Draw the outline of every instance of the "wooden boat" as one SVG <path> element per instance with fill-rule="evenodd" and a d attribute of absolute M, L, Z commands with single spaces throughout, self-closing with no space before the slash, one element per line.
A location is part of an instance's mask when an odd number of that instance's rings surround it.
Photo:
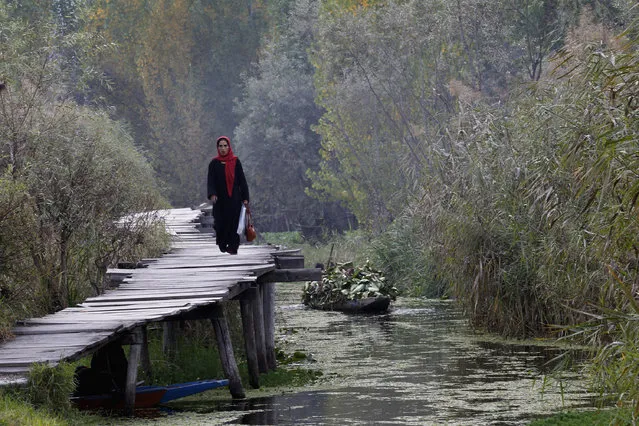
<path fill-rule="evenodd" d="M 162 403 L 181 398 L 213 389 L 225 386 L 228 386 L 229 381 L 226 378 L 221 380 L 204 380 L 171 385 L 166 387 L 168 389 L 159 402 Z"/>
<path fill-rule="evenodd" d="M 124 409 L 124 394 L 119 392 L 102 394 L 71 397 L 71 401 L 78 409 L 85 410 L 95 410 L 99 409 L 116 410 Z M 146 386 L 141 389 L 141 387 L 136 388 L 135 408 L 149 408 L 158 405 L 167 390 L 167 387 L 157 386 Z"/>
<path fill-rule="evenodd" d="M 206 380 L 182 383 L 165 386 L 140 386 L 136 387 L 135 408 L 149 408 L 170 401 L 213 389 L 228 385 L 228 380 L 225 379 L 221 380 Z M 114 409 L 116 410 L 124 408 L 124 395 L 121 393 L 109 393 L 107 394 L 80 396 L 72 397 L 71 400 L 79 409 L 86 409 L 90 410 L 101 409 Z"/>
<path fill-rule="evenodd" d="M 330 303 L 319 304 L 313 303 L 309 303 L 309 307 L 316 309 L 338 311 L 349 313 L 379 313 L 386 312 L 390 306 L 391 298 L 387 296 L 377 296 L 379 297 L 374 297 Z"/>

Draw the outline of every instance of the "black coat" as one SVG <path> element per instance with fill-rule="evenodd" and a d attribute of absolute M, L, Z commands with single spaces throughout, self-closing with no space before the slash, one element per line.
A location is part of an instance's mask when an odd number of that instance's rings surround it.
<path fill-rule="evenodd" d="M 222 248 L 228 245 L 236 249 L 239 244 L 239 237 L 236 232 L 238 224 L 241 207 L 244 200 L 249 201 L 249 190 L 240 160 L 236 160 L 235 173 L 232 196 L 229 196 L 226 185 L 225 166 L 221 161 L 214 159 L 209 163 L 208 174 L 208 183 L 207 187 L 208 200 L 213 195 L 217 195 L 217 201 L 213 206 L 214 226 L 216 233 L 216 242 Z"/>

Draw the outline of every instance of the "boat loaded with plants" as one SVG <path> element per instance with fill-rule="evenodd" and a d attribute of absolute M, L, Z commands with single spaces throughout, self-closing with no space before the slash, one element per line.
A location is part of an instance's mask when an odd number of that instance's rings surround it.
<path fill-rule="evenodd" d="M 391 301 L 395 300 L 398 292 L 397 288 L 387 282 L 381 271 L 374 268 L 367 260 L 363 267 L 356 267 L 352 262 L 330 265 L 323 274 L 321 282 L 311 281 L 305 283 L 302 299 L 304 305 L 317 309 L 350 312 L 359 312 L 366 313 L 383 312 L 389 309 Z"/>

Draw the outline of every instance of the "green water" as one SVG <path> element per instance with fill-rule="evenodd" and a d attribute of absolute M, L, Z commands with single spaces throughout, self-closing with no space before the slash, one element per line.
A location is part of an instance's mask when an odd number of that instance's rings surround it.
<path fill-rule="evenodd" d="M 128 424 L 283 424 L 287 425 L 310 424 L 342 425 L 356 424 L 428 425 L 433 424 L 525 424 L 532 419 L 555 413 L 567 408 L 588 407 L 593 404 L 576 373 L 566 373 L 562 383 L 544 380 L 560 350 L 543 345 L 508 343 L 473 333 L 467 326 L 452 302 L 412 299 L 399 299 L 388 314 L 373 316 L 357 316 L 305 309 L 299 302 L 301 293 L 300 284 L 278 284 L 277 330 L 278 345 L 290 353 L 301 349 L 313 359 L 300 364 L 324 372 L 323 380 L 304 388 L 280 390 L 275 395 L 253 390 L 246 401 L 238 402 L 201 399 L 173 404 L 172 411 L 152 420 L 130 420 Z"/>

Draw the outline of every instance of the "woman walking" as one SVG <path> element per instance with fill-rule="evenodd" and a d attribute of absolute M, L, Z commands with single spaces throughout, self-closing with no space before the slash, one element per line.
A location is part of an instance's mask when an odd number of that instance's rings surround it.
<path fill-rule="evenodd" d="M 216 141 L 218 155 L 210 161 L 208 172 L 208 198 L 213 204 L 214 227 L 216 235 L 216 243 L 221 251 L 231 254 L 237 254 L 240 240 L 237 230 L 242 203 L 248 207 L 249 201 L 249 192 L 248 187 L 240 160 L 233 153 L 229 138 L 221 135 Z"/>

